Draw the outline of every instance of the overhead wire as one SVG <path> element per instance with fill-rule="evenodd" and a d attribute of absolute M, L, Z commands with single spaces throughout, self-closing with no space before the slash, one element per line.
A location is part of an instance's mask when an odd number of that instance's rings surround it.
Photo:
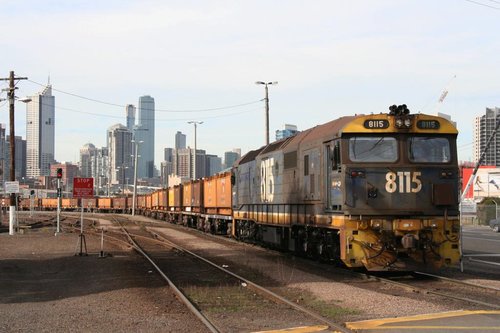
<path fill-rule="evenodd" d="M 182 110 L 168 109 L 155 108 L 155 112 L 165 112 L 178 113 L 201 112 L 205 112 L 222 110 L 227 109 L 236 108 L 261 102 L 265 99 L 256 100 L 227 106 L 207 108 L 197 109 L 186 109 Z M 57 89 L 52 86 L 52 90 L 75 97 L 90 101 L 97 103 L 123 108 L 127 105 L 121 104 L 113 103 L 96 99 L 83 96 L 78 94 L 72 93 L 58 89 Z M 47 85 L 28 79 L 29 82 L 42 86 L 46 87 Z"/>
<path fill-rule="evenodd" d="M 500 8 L 498 7 L 492 6 L 484 3 L 478 2 L 480 1 L 468 0 L 464 0 L 466 1 L 474 4 L 479 5 L 493 9 L 498 10 L 500 10 Z M 500 3 L 500 2 L 494 1 L 491 2 L 499 3 Z"/>
<path fill-rule="evenodd" d="M 123 119 L 123 116 L 114 115 L 98 113 L 78 110 L 70 108 L 59 106 L 54 106 L 54 110 L 63 110 L 83 114 L 95 116 L 100 117 L 120 119 Z M 217 115 L 196 117 L 198 119 L 209 119 L 229 117 L 246 113 L 252 112 L 261 109 L 259 108 L 252 108 L 252 109 L 236 112 L 221 114 Z M 175 118 L 167 119 L 157 118 L 153 119 L 154 121 L 167 122 L 185 121 L 192 120 L 191 116 L 190 118 Z M 48 106 L 52 107 L 52 104 L 40 103 L 43 106 Z M 145 117 L 144 121 L 151 120 L 146 118 Z"/>

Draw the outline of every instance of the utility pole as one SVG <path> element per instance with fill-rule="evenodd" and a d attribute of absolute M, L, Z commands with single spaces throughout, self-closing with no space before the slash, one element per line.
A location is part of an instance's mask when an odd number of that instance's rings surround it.
<path fill-rule="evenodd" d="M 190 124 L 194 124 L 194 154 L 193 169 L 192 179 L 195 180 L 196 178 L 196 165 L 197 147 L 197 125 L 199 124 L 203 124 L 203 121 L 191 121 L 187 122 Z"/>
<path fill-rule="evenodd" d="M 275 85 L 279 83 L 277 82 L 268 82 L 258 81 L 254 84 L 261 85 L 265 85 L 265 125 L 266 129 L 265 134 L 266 145 L 269 145 L 269 104 L 268 89 L 268 85 Z"/>
<path fill-rule="evenodd" d="M 9 80 L 9 88 L 7 89 L 8 93 L 9 105 L 10 129 L 10 181 L 15 181 L 15 123 L 14 119 L 15 109 L 14 105 L 15 103 L 15 91 L 16 89 L 14 80 L 27 80 L 27 77 L 15 77 L 14 71 L 10 71 L 10 74 L 8 78 L 0 78 L 0 80 L 5 81 Z M 9 228 L 9 235 L 14 235 L 14 218 L 15 214 L 16 194 L 11 192 L 10 197 L 10 205 Z"/>
<path fill-rule="evenodd" d="M 143 142 L 144 141 L 138 141 L 134 138 L 133 142 L 135 146 L 134 159 L 134 186 L 133 190 L 132 209 L 132 216 L 135 216 L 136 199 L 137 189 L 137 176 L 138 158 L 138 154 L 139 144 Z"/>

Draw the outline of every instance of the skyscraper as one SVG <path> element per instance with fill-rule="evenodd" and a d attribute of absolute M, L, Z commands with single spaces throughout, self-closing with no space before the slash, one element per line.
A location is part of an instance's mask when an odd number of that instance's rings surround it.
<path fill-rule="evenodd" d="M 229 151 L 224 153 L 224 164 L 225 168 L 229 168 L 233 166 L 234 162 L 239 158 L 241 157 L 241 149 L 240 151 L 239 149 L 240 153 L 236 152 L 233 150 L 234 151 Z"/>
<path fill-rule="evenodd" d="M 211 176 L 221 171 L 222 169 L 222 160 L 219 156 L 215 155 L 207 154 L 206 157 L 206 163 L 205 170 L 206 174 L 205 175 L 206 177 Z"/>
<path fill-rule="evenodd" d="M 476 162 L 478 161 L 482 153 L 486 147 L 486 143 L 495 129 L 497 122 L 500 121 L 500 107 L 495 107 L 493 108 L 486 108 L 486 111 L 484 115 L 475 118 L 474 135 L 474 147 L 473 156 Z M 482 165 L 491 165 L 500 166 L 500 135 L 497 134 L 492 140 L 481 164 Z"/>
<path fill-rule="evenodd" d="M 96 147 L 91 143 L 86 143 L 80 150 L 80 177 L 94 177 L 92 166 L 97 162 L 95 162 L 97 151 Z"/>
<path fill-rule="evenodd" d="M 131 132 L 134 128 L 135 124 L 135 117 L 136 109 L 134 105 L 130 104 L 126 105 L 126 126 Z"/>
<path fill-rule="evenodd" d="M 200 178 L 206 176 L 206 154 L 205 150 L 201 150 L 197 149 L 196 154 L 196 173 L 197 174 L 193 175 L 194 169 L 194 149 L 190 148 L 186 148 L 182 149 L 175 150 L 174 161 L 174 173 L 180 177 L 191 178 Z"/>
<path fill-rule="evenodd" d="M 177 131 L 175 135 L 175 149 L 182 149 L 186 148 L 186 135 L 179 131 Z"/>
<path fill-rule="evenodd" d="M 15 178 L 20 179 L 26 176 L 26 141 L 20 136 L 15 136 Z M 5 162 L 4 172 L 7 178 L 10 173 L 10 137 L 11 136 L 7 135 L 6 140 L 4 144 L 5 150 L 5 157 L 4 155 Z"/>
<path fill-rule="evenodd" d="M 298 133 L 297 127 L 296 125 L 286 124 L 285 124 L 283 130 L 276 130 L 276 140 L 280 140 L 294 135 Z"/>
<path fill-rule="evenodd" d="M 139 98 L 138 109 L 138 124 L 135 129 L 135 139 L 144 142 L 140 145 L 139 152 L 137 175 L 140 178 L 152 178 L 154 175 L 154 150 L 155 144 L 154 140 L 155 136 L 155 108 L 154 99 L 150 96 L 142 96 Z"/>
<path fill-rule="evenodd" d="M 31 101 L 27 103 L 26 128 L 27 154 L 27 176 L 31 178 L 42 176 L 48 176 L 50 173 L 50 164 L 54 163 L 55 141 L 55 98 L 52 94 L 51 84 L 48 84 L 42 91 L 37 94 L 30 97 Z"/>
<path fill-rule="evenodd" d="M 108 171 L 110 175 L 110 184 L 125 184 L 127 178 L 131 179 L 133 174 L 132 169 L 133 164 L 132 161 L 132 146 L 131 142 L 132 138 L 132 132 L 126 127 L 121 124 L 117 124 L 110 127 L 107 132 L 107 145 L 109 153 L 109 165 L 110 167 Z"/>
<path fill-rule="evenodd" d="M 175 152 L 173 148 L 164 148 L 164 161 L 171 162 L 173 162 Z"/>

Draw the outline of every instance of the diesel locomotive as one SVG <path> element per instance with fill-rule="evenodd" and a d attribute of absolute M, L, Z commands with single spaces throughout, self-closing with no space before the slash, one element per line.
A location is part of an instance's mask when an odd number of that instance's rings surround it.
<path fill-rule="evenodd" d="M 335 262 L 353 268 L 365 268 L 371 271 L 388 271 L 435 270 L 443 266 L 456 264 L 460 260 L 459 177 L 456 141 L 458 133 L 456 127 L 446 118 L 423 114 L 410 114 L 406 105 L 390 106 L 390 113 L 345 116 L 249 152 L 238 160 L 229 170 L 213 176 L 184 183 L 137 197 L 136 213 L 214 233 L 230 235 L 238 240 L 262 244 L 312 258 Z M 93 210 L 107 212 L 131 212 L 132 198 L 95 198 L 91 205 Z"/>
<path fill-rule="evenodd" d="M 346 116 L 301 132 L 294 136 L 250 152 L 238 161 L 233 168 L 233 235 L 238 239 L 259 241 L 312 257 L 340 261 L 348 267 L 365 267 L 369 270 L 400 270 L 433 269 L 457 263 L 460 259 L 459 235 L 460 231 L 459 212 L 459 172 L 456 148 L 457 129 L 445 118 L 421 114 L 411 114 L 405 105 L 391 106 L 389 114 L 379 114 Z"/>

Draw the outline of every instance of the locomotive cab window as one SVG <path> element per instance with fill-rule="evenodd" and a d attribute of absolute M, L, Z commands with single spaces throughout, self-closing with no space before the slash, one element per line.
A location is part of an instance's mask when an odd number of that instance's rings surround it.
<path fill-rule="evenodd" d="M 398 144 L 396 138 L 384 136 L 359 136 L 349 138 L 349 157 L 351 161 L 356 162 L 395 162 L 398 158 L 398 149 L 397 151 Z"/>
<path fill-rule="evenodd" d="M 449 141 L 447 138 L 439 137 L 415 136 L 408 139 L 408 154 L 410 162 L 419 163 L 449 163 L 451 160 L 451 150 Z"/>

